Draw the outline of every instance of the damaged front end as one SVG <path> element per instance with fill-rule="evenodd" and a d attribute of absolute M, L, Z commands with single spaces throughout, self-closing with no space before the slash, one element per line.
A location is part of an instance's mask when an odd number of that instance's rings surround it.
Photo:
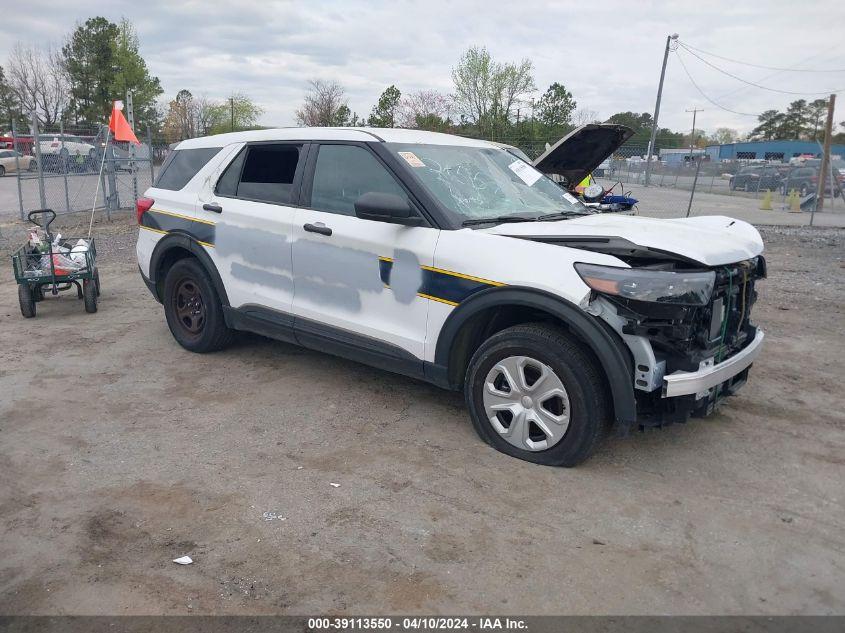
<path fill-rule="evenodd" d="M 761 348 L 764 334 L 750 321 L 751 309 L 757 299 L 756 282 L 766 276 L 766 263 L 762 255 L 732 264 L 707 267 L 665 254 L 661 257 L 653 252 L 621 258 L 632 268 L 621 268 L 576 264 L 576 269 L 592 291 L 586 309 L 619 335 L 631 351 L 638 423 L 644 427 L 685 421 L 688 417 L 708 415 L 724 399 L 744 384 L 751 364 Z"/>

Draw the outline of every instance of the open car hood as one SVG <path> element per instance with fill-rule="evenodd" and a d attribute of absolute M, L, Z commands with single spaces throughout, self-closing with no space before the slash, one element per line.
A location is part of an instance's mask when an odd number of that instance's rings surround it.
<path fill-rule="evenodd" d="M 588 124 L 575 129 L 552 146 L 533 162 L 534 167 L 546 174 L 556 174 L 566 178 L 568 185 L 574 185 L 581 181 L 610 156 L 635 133 L 632 129 L 622 125 L 612 124 Z"/>
<path fill-rule="evenodd" d="M 613 214 L 595 214 L 569 220 L 502 224 L 481 230 L 488 233 L 527 239 L 613 254 L 624 255 L 641 250 L 674 255 L 684 260 L 710 266 L 717 266 L 739 262 L 759 255 L 763 250 L 763 242 L 757 230 L 748 223 L 723 216 L 704 216 L 676 219 L 659 219 Z"/>

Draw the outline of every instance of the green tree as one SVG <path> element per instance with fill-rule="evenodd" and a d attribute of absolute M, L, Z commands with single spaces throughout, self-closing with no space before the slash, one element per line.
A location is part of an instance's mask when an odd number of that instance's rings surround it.
<path fill-rule="evenodd" d="M 539 100 L 536 105 L 536 115 L 539 120 L 546 125 L 552 127 L 558 127 L 568 125 L 571 123 L 572 114 L 576 108 L 577 104 L 572 95 L 562 84 L 555 81 L 547 90 Z"/>
<path fill-rule="evenodd" d="M 132 92 L 136 126 L 154 125 L 157 118 L 156 100 L 162 93 L 159 79 L 150 75 L 145 62 L 139 52 L 139 41 L 133 25 L 125 18 L 118 26 L 100 15 L 89 19 L 75 28 L 62 49 L 64 65 L 70 84 L 71 109 L 77 123 L 98 124 L 107 119 L 115 99 L 125 99 L 127 91 Z"/>
<path fill-rule="evenodd" d="M 454 104 L 465 128 L 473 127 L 476 133 L 495 138 L 497 130 L 507 129 L 518 105 L 535 88 L 532 63 L 527 58 L 516 64 L 495 62 L 485 47 L 471 47 L 465 52 L 452 72 L 454 88 Z"/>
<path fill-rule="evenodd" d="M 215 121 L 210 130 L 211 134 L 252 129 L 258 127 L 258 120 L 265 110 L 256 104 L 246 95 L 235 92 L 223 103 L 209 106 Z M 222 113 L 222 120 L 218 117 Z"/>
<path fill-rule="evenodd" d="M 827 99 L 816 99 L 808 104 L 807 108 L 808 124 L 808 132 L 809 140 L 818 141 L 822 139 L 824 135 L 823 131 L 828 104 Z"/>
<path fill-rule="evenodd" d="M 368 125 L 376 127 L 395 127 L 397 114 L 401 98 L 401 92 L 394 84 L 385 89 L 379 98 L 378 105 L 374 106 L 368 120 Z"/>
<path fill-rule="evenodd" d="M 631 128 L 636 133 L 640 132 L 646 128 L 650 132 L 652 125 L 652 115 L 646 112 L 639 114 L 629 111 L 614 114 L 607 119 L 606 123 L 621 125 Z"/>
<path fill-rule="evenodd" d="M 790 140 L 803 138 L 807 136 L 809 123 L 808 109 L 806 100 L 800 99 L 793 102 L 787 107 L 777 131 L 777 138 Z"/>
<path fill-rule="evenodd" d="M 128 92 L 132 92 L 133 107 L 137 130 L 148 126 L 155 127 L 158 120 L 157 99 L 163 92 L 158 77 L 151 76 L 144 60 L 139 53 L 139 41 L 133 25 L 127 19 L 123 19 L 118 26 L 118 30 L 113 45 L 114 70 L 109 88 L 113 99 L 120 99 Z"/>
<path fill-rule="evenodd" d="M 749 135 L 750 140 L 771 140 L 780 138 L 779 134 L 782 126 L 784 115 L 776 110 L 772 109 L 763 112 L 758 117 L 758 121 L 759 125 L 753 129 Z"/>
<path fill-rule="evenodd" d="M 113 99 L 120 98 L 112 93 L 116 62 L 115 57 L 115 45 L 119 32 L 118 26 L 105 18 L 98 16 L 87 20 L 73 31 L 62 50 L 65 68 L 70 84 L 71 109 L 77 122 L 94 123 L 101 122 L 108 116 Z"/>

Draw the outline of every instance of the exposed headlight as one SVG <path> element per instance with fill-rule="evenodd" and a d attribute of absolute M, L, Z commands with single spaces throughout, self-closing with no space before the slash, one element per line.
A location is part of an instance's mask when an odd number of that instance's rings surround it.
<path fill-rule="evenodd" d="M 575 268 L 582 279 L 592 290 L 601 293 L 639 301 L 691 305 L 704 305 L 708 303 L 712 294 L 715 280 L 715 272 L 681 272 L 655 271 L 643 269 L 623 268 L 581 263 L 576 263 Z"/>

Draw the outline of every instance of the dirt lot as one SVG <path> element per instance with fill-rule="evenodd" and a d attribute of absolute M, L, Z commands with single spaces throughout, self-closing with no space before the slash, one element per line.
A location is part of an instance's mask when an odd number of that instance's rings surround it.
<path fill-rule="evenodd" d="M 746 388 L 712 418 L 609 441 L 592 460 L 575 470 L 545 468 L 502 456 L 476 438 L 458 394 L 331 357 L 247 335 L 226 352 L 200 357 L 179 349 L 135 270 L 133 229 L 125 221 L 99 228 L 103 286 L 100 311 L 92 316 L 70 295 L 40 303 L 36 320 L 21 319 L 7 261 L 0 292 L 0 613 L 83 614 L 494 612 L 520 614 L 569 613 L 845 614 L 845 487 L 845 395 L 842 359 L 845 354 L 845 230 L 765 229 L 771 271 L 755 316 L 770 338 Z M 189 553 L 196 563 L 182 568 L 169 561 Z"/>

